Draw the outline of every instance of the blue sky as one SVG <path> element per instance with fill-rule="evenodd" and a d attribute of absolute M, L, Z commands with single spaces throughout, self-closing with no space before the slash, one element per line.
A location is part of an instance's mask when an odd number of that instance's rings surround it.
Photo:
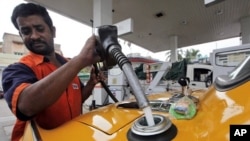
<path fill-rule="evenodd" d="M 51 11 L 49 11 L 50 14 L 53 20 L 54 24 L 56 28 L 56 34 L 55 43 L 60 44 L 61 46 L 62 51 L 65 57 L 74 57 L 80 51 L 84 44 L 87 38 L 92 35 L 92 30 L 90 27 L 70 19 L 60 15 Z M 20 3 L 26 2 L 22 0 L 0 0 L 0 14 L 1 20 L 0 33 L 1 39 L 0 37 L 0 42 L 2 41 L 2 37 L 4 32 L 10 33 L 18 35 L 18 31 L 15 29 L 10 20 L 13 8 Z M 187 47 L 188 48 L 190 48 L 199 49 L 201 54 L 204 56 L 209 56 L 209 54 L 213 49 L 226 47 L 235 46 L 240 44 L 239 38 L 233 38 L 235 39 L 230 39 L 221 41 L 206 43 L 198 45 Z M 149 51 L 137 46 L 132 44 L 130 48 L 125 44 L 122 43 L 124 42 L 120 42 L 123 49 L 124 50 L 122 50 L 124 54 L 135 53 L 141 53 L 142 56 L 150 56 L 152 57 L 163 61 L 166 58 L 165 53 L 166 51 L 161 52 L 157 53 L 153 53 Z M 184 51 L 186 48 L 183 48 Z"/>

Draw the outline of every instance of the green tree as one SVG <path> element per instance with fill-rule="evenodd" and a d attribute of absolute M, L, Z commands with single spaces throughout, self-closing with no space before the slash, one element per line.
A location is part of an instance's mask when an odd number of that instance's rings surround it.
<path fill-rule="evenodd" d="M 178 49 L 177 52 L 177 58 L 178 60 L 176 61 L 180 61 L 183 60 L 183 50 L 182 49 Z M 171 62 L 171 52 L 169 49 L 165 54 L 166 58 L 165 61 L 169 62 L 170 60 Z"/>
<path fill-rule="evenodd" d="M 171 51 L 169 49 L 165 54 L 166 58 L 165 61 L 168 62 L 171 60 Z"/>
<path fill-rule="evenodd" d="M 200 50 L 190 48 L 192 49 L 189 50 L 188 48 L 185 53 L 185 58 L 187 59 L 188 63 L 190 63 L 192 59 L 196 59 L 196 58 L 201 56 L 200 52 L 199 54 Z"/>
<path fill-rule="evenodd" d="M 176 61 L 182 61 L 183 59 L 187 59 L 187 62 L 190 63 L 192 59 L 196 59 L 198 57 L 199 59 L 202 55 L 200 54 L 200 50 L 192 49 L 188 50 L 190 49 L 188 49 L 184 51 L 182 49 L 178 49 L 177 52 L 178 57 L 177 58 L 178 60 Z M 166 58 L 165 61 L 171 61 L 171 52 L 169 49 L 165 54 Z"/>

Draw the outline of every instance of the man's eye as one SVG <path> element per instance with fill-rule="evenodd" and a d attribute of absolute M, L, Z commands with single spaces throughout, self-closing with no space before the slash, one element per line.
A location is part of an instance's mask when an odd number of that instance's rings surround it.
<path fill-rule="evenodd" d="M 27 35 L 30 34 L 31 30 L 28 28 L 23 28 L 22 30 L 21 28 L 21 32 L 23 35 Z"/>
<path fill-rule="evenodd" d="M 44 27 L 40 26 L 37 26 L 36 29 L 38 32 L 43 32 L 44 31 Z"/>

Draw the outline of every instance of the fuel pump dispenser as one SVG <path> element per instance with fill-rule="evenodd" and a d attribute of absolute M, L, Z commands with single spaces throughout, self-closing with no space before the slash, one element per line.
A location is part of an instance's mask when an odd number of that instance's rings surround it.
<path fill-rule="evenodd" d="M 116 98 L 119 101 L 121 101 L 129 99 L 130 95 L 130 91 L 128 82 L 125 75 L 121 69 L 117 65 L 112 68 L 108 70 L 108 85 L 111 92 Z M 114 103 L 113 99 L 109 97 L 109 103 Z"/>

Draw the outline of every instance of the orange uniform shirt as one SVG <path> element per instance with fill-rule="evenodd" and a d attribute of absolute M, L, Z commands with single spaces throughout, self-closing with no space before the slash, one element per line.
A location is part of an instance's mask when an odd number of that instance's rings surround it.
<path fill-rule="evenodd" d="M 81 114 L 82 110 L 82 99 L 81 90 L 83 85 L 78 77 L 75 77 L 73 81 L 71 82 L 58 100 L 52 105 L 40 113 L 32 117 L 28 117 L 24 115 L 18 110 L 17 103 L 18 98 L 23 89 L 32 84 L 42 79 L 57 69 L 54 65 L 50 63 L 48 59 L 43 56 L 30 53 L 30 54 L 21 58 L 19 63 L 16 63 L 9 66 L 3 71 L 3 76 L 2 81 L 4 92 L 5 98 L 10 108 L 17 118 L 17 120 L 14 126 L 12 134 L 12 140 L 19 140 L 22 136 L 24 132 L 26 122 L 31 119 L 34 119 L 42 128 L 49 129 L 55 128 L 59 126 L 77 116 Z M 61 56 L 56 54 L 58 60 L 62 63 L 66 63 L 66 59 Z M 53 93 L 50 94 L 53 95 Z"/>

